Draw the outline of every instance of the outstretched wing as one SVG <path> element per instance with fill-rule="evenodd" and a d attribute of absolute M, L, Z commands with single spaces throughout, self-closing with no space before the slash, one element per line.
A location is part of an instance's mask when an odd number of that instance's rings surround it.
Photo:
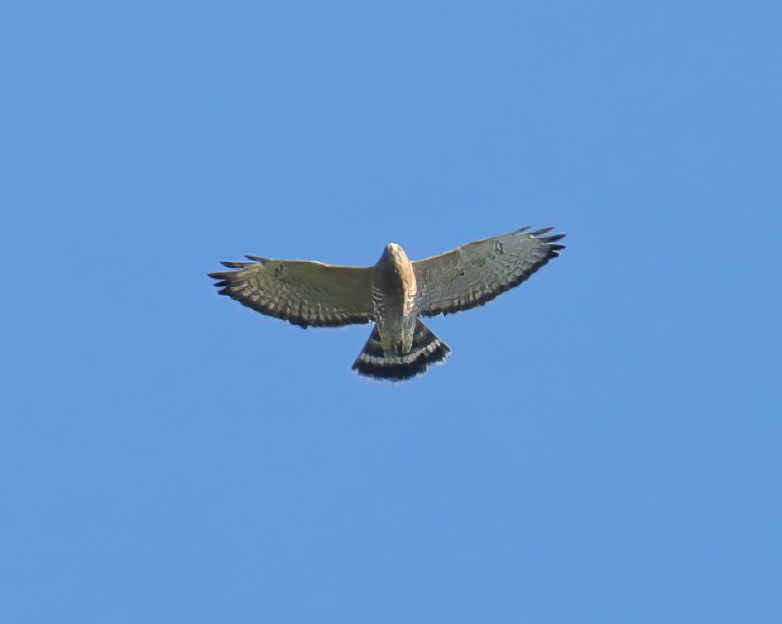
<path fill-rule="evenodd" d="M 566 235 L 541 236 L 551 231 L 553 227 L 532 231 L 527 227 L 501 236 L 471 243 L 445 254 L 413 263 L 418 287 L 418 298 L 419 314 L 426 316 L 453 313 L 481 305 L 523 282 L 552 258 L 558 256 L 558 251 L 565 246 L 555 243 Z"/>
<path fill-rule="evenodd" d="M 357 323 L 366 323 L 373 319 L 373 305 L 372 294 L 373 268 L 331 266 L 317 262 L 299 261 L 283 261 L 250 256 L 245 256 L 253 262 L 221 262 L 224 266 L 237 270 L 209 274 L 217 281 L 215 285 L 220 288 L 220 294 L 226 295 L 264 314 L 285 320 L 302 327 L 313 326 L 336 326 Z"/>

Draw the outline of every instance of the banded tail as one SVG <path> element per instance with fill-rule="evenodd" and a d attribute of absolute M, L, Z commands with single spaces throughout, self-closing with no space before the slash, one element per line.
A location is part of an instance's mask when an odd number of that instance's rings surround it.
<path fill-rule="evenodd" d="M 376 325 L 373 330 L 361 353 L 353 364 L 352 369 L 364 376 L 380 379 L 389 379 L 395 381 L 405 380 L 425 371 L 432 364 L 445 360 L 451 349 L 418 319 L 415 327 L 411 351 L 403 355 L 388 354 L 384 353 L 381 345 L 379 332 Z"/>

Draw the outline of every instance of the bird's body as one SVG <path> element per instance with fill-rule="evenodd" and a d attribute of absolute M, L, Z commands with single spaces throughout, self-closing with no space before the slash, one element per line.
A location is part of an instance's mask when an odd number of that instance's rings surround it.
<path fill-rule="evenodd" d="M 388 244 L 375 267 L 338 267 L 315 262 L 284 261 L 248 256 L 251 262 L 223 262 L 225 266 L 237 270 L 212 274 L 221 293 L 261 312 L 301 326 L 333 326 L 374 321 L 375 327 L 352 368 L 364 376 L 401 381 L 424 371 L 431 364 L 445 359 L 451 349 L 425 326 L 419 317 L 453 313 L 481 305 L 522 282 L 557 254 L 565 246 L 555 243 L 565 235 L 541 236 L 554 228 L 530 232 L 528 227 L 512 233 L 466 245 L 446 254 L 417 262 L 411 262 L 400 245 Z"/>
<path fill-rule="evenodd" d="M 411 350 L 416 317 L 416 296 L 417 292 L 415 276 L 412 265 L 401 246 L 393 243 L 387 246 L 382 256 L 374 268 L 373 294 L 374 316 L 383 349 L 387 354 L 404 355 Z"/>

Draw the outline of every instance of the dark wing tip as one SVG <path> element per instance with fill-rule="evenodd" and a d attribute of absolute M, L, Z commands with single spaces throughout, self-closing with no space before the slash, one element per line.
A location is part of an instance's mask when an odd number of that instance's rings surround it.
<path fill-rule="evenodd" d="M 229 288 L 230 284 L 229 281 L 232 274 L 230 273 L 209 273 L 208 276 L 216 281 L 212 284 L 218 289 L 218 294 L 225 295 L 229 295 Z"/>
<path fill-rule="evenodd" d="M 247 267 L 251 265 L 251 263 L 243 262 L 221 261 L 222 265 L 229 268 L 242 269 Z"/>
<path fill-rule="evenodd" d="M 545 243 L 552 243 L 562 239 L 567 235 L 563 233 L 562 234 L 558 234 L 550 236 L 544 237 L 538 237 L 538 241 L 539 240 Z"/>
<path fill-rule="evenodd" d="M 544 228 L 540 229 L 527 233 L 531 236 L 535 236 L 537 237 L 550 231 L 554 229 L 554 226 Z"/>
<path fill-rule="evenodd" d="M 530 232 L 528 234 L 548 246 L 548 257 L 550 258 L 559 256 L 558 251 L 565 248 L 566 246 L 562 244 L 557 244 L 556 242 L 566 237 L 566 233 L 555 234 L 548 236 L 539 236 L 542 234 L 546 234 L 555 228 L 553 226 Z"/>

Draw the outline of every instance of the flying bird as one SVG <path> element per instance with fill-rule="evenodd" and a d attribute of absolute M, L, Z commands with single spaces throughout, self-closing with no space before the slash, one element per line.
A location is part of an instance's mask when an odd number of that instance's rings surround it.
<path fill-rule="evenodd" d="M 532 231 L 527 226 L 514 232 L 468 244 L 445 254 L 415 262 L 410 261 L 402 247 L 394 243 L 388 244 L 374 267 L 333 266 L 318 262 L 277 260 L 247 255 L 248 262 L 221 262 L 232 271 L 210 273 L 220 293 L 262 313 L 304 327 L 338 326 L 374 322 L 374 329 L 352 368 L 367 377 L 400 381 L 424 372 L 431 364 L 444 361 L 452 350 L 422 322 L 421 317 L 449 314 L 479 306 L 523 282 L 559 253 L 565 246 L 557 243 L 565 234 L 547 235 L 554 227 Z"/>

